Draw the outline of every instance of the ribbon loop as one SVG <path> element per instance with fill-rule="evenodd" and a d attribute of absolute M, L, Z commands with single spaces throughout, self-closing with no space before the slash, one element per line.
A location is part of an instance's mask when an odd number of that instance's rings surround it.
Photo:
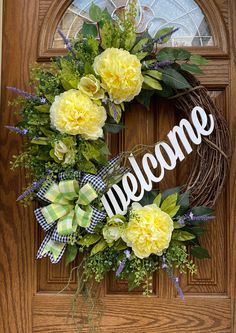
<path fill-rule="evenodd" d="M 77 202 L 77 203 L 85 206 L 89 205 L 92 201 L 98 197 L 97 193 L 92 186 L 88 183 L 81 188 L 79 192 L 79 196 Z"/>
<path fill-rule="evenodd" d="M 42 208 L 41 209 L 42 214 L 48 224 L 52 224 L 55 221 L 61 218 L 69 213 L 73 207 L 72 205 L 66 205 L 56 204 L 52 203 L 54 204 L 49 204 L 49 205 Z"/>

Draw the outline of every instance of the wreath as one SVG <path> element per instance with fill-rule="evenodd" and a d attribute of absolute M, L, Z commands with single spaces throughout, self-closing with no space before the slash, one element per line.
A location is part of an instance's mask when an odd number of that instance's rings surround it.
<path fill-rule="evenodd" d="M 92 23 L 85 22 L 76 39 L 69 40 L 59 31 L 68 50 L 68 55 L 54 58 L 50 65 L 34 65 L 31 69 L 31 84 L 36 93 L 32 94 L 13 87 L 8 88 L 20 95 L 15 104 L 20 106 L 21 121 L 15 126 L 6 126 L 12 131 L 24 136 L 24 150 L 12 161 L 12 168 L 25 167 L 29 184 L 17 200 L 25 204 L 38 199 L 39 205 L 35 212 L 36 218 L 46 235 L 37 253 L 37 258 L 48 256 L 52 263 L 58 263 L 65 253 L 67 263 L 74 261 L 83 252 L 81 281 L 93 279 L 100 282 L 108 271 L 114 271 L 117 279 L 128 279 L 129 291 L 143 284 L 145 295 L 151 292 L 149 276 L 160 269 L 164 269 L 173 281 L 180 296 L 184 297 L 177 278 L 173 272 L 177 266 L 179 273 L 196 273 L 197 269 L 191 257 L 209 258 L 208 250 L 200 246 L 200 237 L 205 231 L 204 226 L 207 221 L 214 219 L 212 207 L 221 192 L 225 182 L 230 154 L 229 134 L 225 121 L 206 90 L 193 75 L 203 73 L 199 66 L 207 63 L 206 59 L 183 49 L 162 47 L 177 30 L 171 27 L 157 32 L 154 39 L 147 32 L 137 36 L 135 23 L 136 11 L 135 1 L 130 3 L 121 17 L 111 17 L 107 10 L 92 4 L 89 11 Z M 122 118 L 129 102 L 136 100 L 148 109 L 153 94 L 173 102 L 176 110 L 183 112 L 186 117 L 167 135 L 172 147 L 166 142 L 156 143 L 152 146 L 139 145 L 130 152 L 124 152 L 108 160 L 109 150 L 104 139 L 104 132 L 116 133 L 123 129 Z M 182 161 L 193 150 L 191 142 L 197 145 L 192 154 L 192 167 L 187 183 L 177 188 L 160 191 L 152 187 L 164 177 L 164 171 L 173 169 L 178 161 Z M 135 157 L 143 153 L 143 168 L 139 167 Z"/>

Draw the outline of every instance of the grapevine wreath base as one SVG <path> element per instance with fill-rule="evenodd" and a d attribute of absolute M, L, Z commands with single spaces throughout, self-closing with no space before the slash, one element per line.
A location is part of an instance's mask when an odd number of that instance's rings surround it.
<path fill-rule="evenodd" d="M 37 254 L 37 258 L 49 257 L 52 263 L 58 263 L 65 253 L 67 264 L 76 260 L 81 263 L 77 267 L 78 286 L 73 303 L 74 314 L 77 310 L 77 304 L 80 293 L 84 294 L 85 305 L 81 307 L 91 325 L 91 331 L 95 332 L 95 324 L 99 320 L 90 320 L 95 305 L 98 301 L 94 294 L 93 283 L 102 281 L 107 272 L 115 272 L 116 278 L 128 280 L 129 291 L 142 285 L 146 296 L 152 292 L 151 281 L 153 272 L 164 270 L 173 282 L 180 297 L 184 297 L 178 278 L 173 273 L 177 267 L 179 273 L 196 273 L 197 269 L 189 254 L 200 259 L 209 258 L 208 251 L 200 245 L 200 236 L 205 233 L 204 223 L 214 218 L 212 209 L 225 184 L 230 156 L 229 132 L 224 118 L 211 99 L 206 89 L 192 74 L 203 74 L 199 66 L 207 63 L 207 59 L 179 48 L 162 47 L 178 29 L 165 28 L 151 36 L 147 33 L 136 35 L 136 1 L 129 1 L 121 17 L 113 17 L 105 10 L 92 3 L 89 11 L 90 21 L 85 23 L 75 39 L 69 40 L 60 32 L 68 51 L 67 55 L 53 60 L 50 66 L 36 65 L 31 68 L 31 82 L 35 95 L 13 87 L 8 88 L 21 96 L 13 103 L 20 107 L 21 121 L 15 126 L 5 126 L 25 138 L 22 152 L 12 161 L 12 168 L 25 166 L 29 184 L 18 200 L 25 205 L 35 199 L 39 204 L 35 212 L 36 219 L 46 234 Z M 176 126 L 191 154 L 191 168 L 187 183 L 164 191 L 154 190 L 146 183 L 146 190 L 138 197 L 138 180 L 142 188 L 142 177 L 135 177 L 132 173 L 132 168 L 137 170 L 136 175 L 142 171 L 133 158 L 154 148 L 158 151 L 161 142 L 149 146 L 139 145 L 130 152 L 125 152 L 108 160 L 109 150 L 104 139 L 104 132 L 116 133 L 124 128 L 122 118 L 128 104 L 135 100 L 147 107 L 153 94 L 174 103 L 175 111 L 183 114 L 190 132 L 186 134 L 180 124 Z M 182 151 L 182 159 L 173 153 L 174 166 L 186 157 Z M 160 148 L 152 162 L 157 165 L 158 158 L 164 160 Z M 148 166 L 143 171 L 150 175 L 150 179 L 157 179 Z M 108 193 L 113 212 L 107 209 L 105 204 Z M 123 200 L 127 209 L 118 209 Z M 199 135 L 194 145 L 189 142 Z M 116 195 L 112 194 L 111 189 L 116 189 Z M 134 185 L 131 189 L 128 177 Z"/>
<path fill-rule="evenodd" d="M 208 114 L 212 114 L 214 116 L 216 129 L 208 138 L 204 137 L 202 143 L 197 147 L 193 157 L 192 166 L 186 185 L 186 190 L 190 190 L 191 194 L 191 204 L 194 206 L 206 206 L 213 207 L 222 191 L 225 184 L 230 161 L 231 151 L 230 136 L 227 124 L 221 112 L 213 102 L 206 88 L 192 75 L 188 74 L 187 78 L 192 87 L 190 90 L 178 93 L 174 96 L 169 98 L 174 100 L 176 110 L 181 110 L 188 118 L 190 115 L 190 111 L 196 106 L 201 105 Z"/>

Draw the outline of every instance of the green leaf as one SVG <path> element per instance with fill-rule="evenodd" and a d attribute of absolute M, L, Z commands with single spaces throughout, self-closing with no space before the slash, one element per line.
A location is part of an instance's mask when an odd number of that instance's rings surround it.
<path fill-rule="evenodd" d="M 163 90 L 161 91 L 156 91 L 155 94 L 161 97 L 165 98 L 173 96 L 175 94 L 173 90 L 170 86 L 168 86 L 163 82 L 162 81 L 162 86 Z"/>
<path fill-rule="evenodd" d="M 194 54 L 190 56 L 190 61 L 195 64 L 198 65 L 205 65 L 209 63 L 209 61 L 205 58 L 200 55 Z"/>
<path fill-rule="evenodd" d="M 31 142 L 32 144 L 43 145 L 49 145 L 49 141 L 48 138 L 44 137 L 40 137 L 36 139 L 32 139 Z"/>
<path fill-rule="evenodd" d="M 186 224 L 177 223 L 179 222 L 174 222 L 174 229 L 180 229 L 186 226 L 184 225 Z"/>
<path fill-rule="evenodd" d="M 162 87 L 160 83 L 155 79 L 145 75 L 144 78 L 144 83 L 150 87 L 156 90 L 162 90 Z"/>
<path fill-rule="evenodd" d="M 169 207 L 176 207 L 176 205 L 178 197 L 178 192 L 177 194 L 176 192 L 166 197 L 162 203 L 160 208 L 165 212 L 171 208 Z"/>
<path fill-rule="evenodd" d="M 141 199 L 139 203 L 143 206 L 147 205 L 152 204 L 156 197 L 158 193 L 158 191 L 154 190 L 152 191 L 145 191 L 143 198 Z"/>
<path fill-rule="evenodd" d="M 55 96 L 53 95 L 46 94 L 45 96 L 50 103 L 53 103 L 55 99 Z"/>
<path fill-rule="evenodd" d="M 190 203 L 189 202 L 189 191 L 187 191 L 179 195 L 179 197 L 177 201 L 177 205 L 180 205 L 180 208 L 178 212 L 178 215 L 181 216 L 186 213 L 186 212 L 189 208 Z"/>
<path fill-rule="evenodd" d="M 160 192 L 156 197 L 153 202 L 155 204 L 159 207 L 161 202 L 162 196 L 162 195 Z"/>
<path fill-rule="evenodd" d="M 140 53 L 136 53 L 136 56 L 140 61 L 144 59 L 149 53 L 147 52 L 138 52 Z"/>
<path fill-rule="evenodd" d="M 166 47 L 166 48 L 161 49 L 158 53 L 156 58 L 157 58 L 158 61 L 171 60 L 175 61 L 176 60 L 186 60 L 190 59 L 191 53 L 183 49 L 179 48 Z"/>
<path fill-rule="evenodd" d="M 171 61 L 175 61 L 176 59 L 174 52 L 174 48 L 162 48 L 158 53 L 156 57 L 157 60 L 160 61 L 170 60 Z"/>
<path fill-rule="evenodd" d="M 47 137 L 50 137 L 56 133 L 46 128 L 42 127 L 40 127 L 40 131 Z"/>
<path fill-rule="evenodd" d="M 159 38 L 164 35 L 171 32 L 174 28 L 175 27 L 168 27 L 158 30 L 155 36 L 155 40 L 157 38 Z M 170 34 L 169 36 L 168 36 L 163 39 L 163 43 L 167 43 L 170 40 L 171 36 Z"/>
<path fill-rule="evenodd" d="M 198 206 L 200 207 L 195 207 L 192 209 L 192 213 L 197 216 L 208 215 L 206 216 L 212 215 L 214 214 L 214 210 L 211 208 L 203 206 Z"/>
<path fill-rule="evenodd" d="M 135 284 L 136 277 L 135 273 L 130 273 L 128 277 L 128 290 L 130 291 L 137 287 L 136 282 Z"/>
<path fill-rule="evenodd" d="M 106 7 L 102 12 L 102 20 L 107 21 L 111 21 L 112 23 L 112 18 L 110 14 L 107 9 Z"/>
<path fill-rule="evenodd" d="M 152 90 L 141 90 L 140 94 L 137 97 L 136 95 L 136 100 L 141 104 L 145 106 L 145 107 L 148 111 L 150 108 L 151 98 L 154 94 L 155 92 Z"/>
<path fill-rule="evenodd" d="M 180 48 L 174 48 L 174 52 L 176 60 L 189 60 L 191 56 L 191 53 L 188 51 L 184 49 Z"/>
<path fill-rule="evenodd" d="M 40 112 L 45 113 L 49 113 L 50 109 L 50 105 L 46 104 L 43 105 L 35 106 L 34 107 L 35 109 Z"/>
<path fill-rule="evenodd" d="M 66 264 L 67 265 L 75 260 L 75 259 L 77 255 L 78 249 L 76 245 L 72 245 L 68 244 L 66 248 L 65 256 Z"/>
<path fill-rule="evenodd" d="M 122 251 L 126 249 L 127 249 L 127 244 L 121 239 L 118 240 L 114 243 L 113 248 L 118 251 Z"/>
<path fill-rule="evenodd" d="M 138 41 L 138 44 L 137 42 L 131 51 L 132 54 L 135 54 L 141 51 L 143 47 L 149 40 L 149 38 L 142 38 L 142 39 Z"/>
<path fill-rule="evenodd" d="M 104 18 L 104 14 L 99 6 L 95 5 L 93 2 L 89 9 L 89 15 L 92 21 L 93 20 L 94 22 L 98 22 Z"/>
<path fill-rule="evenodd" d="M 88 141 L 90 140 L 85 141 L 80 145 L 80 149 L 83 156 L 87 161 L 94 161 L 99 163 L 100 164 L 104 164 L 106 163 L 108 158 L 109 150 L 106 144 L 102 139 L 98 139 L 93 141 L 94 140 Z"/>
<path fill-rule="evenodd" d="M 177 202 L 178 205 L 186 207 L 189 207 L 189 195 L 190 191 L 187 191 L 179 195 Z"/>
<path fill-rule="evenodd" d="M 190 228 L 185 229 L 190 232 L 191 233 L 192 233 L 198 237 L 203 236 L 201 235 L 205 234 L 206 230 L 200 227 L 194 227 Z"/>
<path fill-rule="evenodd" d="M 91 256 L 96 254 L 97 253 L 102 251 L 106 249 L 108 246 L 107 242 L 103 239 L 102 239 L 92 248 L 91 252 Z"/>
<path fill-rule="evenodd" d="M 207 249 L 203 248 L 199 246 L 195 246 L 191 248 L 191 252 L 192 256 L 196 257 L 200 259 L 210 258 L 210 256 Z"/>
<path fill-rule="evenodd" d="M 152 77 L 158 80 L 161 80 L 162 78 L 162 73 L 156 70 L 147 70 L 146 72 L 145 70 L 142 74 L 151 76 Z"/>
<path fill-rule="evenodd" d="M 200 67 L 198 65 L 194 64 L 185 63 L 180 65 L 181 69 L 190 73 L 197 74 L 204 74 L 204 73 Z"/>
<path fill-rule="evenodd" d="M 172 219 L 178 212 L 180 207 L 180 206 L 177 206 L 173 207 L 168 207 L 170 208 L 165 211 Z"/>
<path fill-rule="evenodd" d="M 54 149 L 51 149 L 49 153 L 50 157 L 57 163 L 61 163 L 61 162 L 57 157 L 54 152 Z"/>
<path fill-rule="evenodd" d="M 96 25 L 89 23 L 84 22 L 82 28 L 80 32 L 82 33 L 84 37 L 90 36 L 97 37 L 97 33 L 98 34 Z"/>
<path fill-rule="evenodd" d="M 105 123 L 105 126 L 103 128 L 105 132 L 114 133 L 112 134 L 118 133 L 123 129 L 126 127 L 124 125 L 120 123 L 121 124 L 109 123 Z"/>
<path fill-rule="evenodd" d="M 182 241 L 186 241 L 191 240 L 196 238 L 196 236 L 186 231 L 180 230 L 174 230 L 172 234 L 172 238 L 173 240 Z"/>
<path fill-rule="evenodd" d="M 175 89 L 183 89 L 190 88 L 191 86 L 184 77 L 183 75 L 182 75 L 174 69 L 172 68 L 165 68 L 162 70 L 163 74 L 163 80 L 165 84 Z"/>
<path fill-rule="evenodd" d="M 162 200 L 166 199 L 169 195 L 176 193 L 179 193 L 180 191 L 180 187 L 174 187 L 176 188 L 171 188 L 166 190 L 162 192 Z"/>
<path fill-rule="evenodd" d="M 101 239 L 101 235 L 95 234 L 88 234 L 86 235 L 78 241 L 78 244 L 83 246 L 87 246 L 87 247 L 96 243 Z"/>
<path fill-rule="evenodd" d="M 90 161 L 87 161 L 86 159 L 82 159 L 78 162 L 77 166 L 78 170 L 84 172 L 88 173 L 95 174 L 97 173 L 97 169 L 94 164 Z"/>

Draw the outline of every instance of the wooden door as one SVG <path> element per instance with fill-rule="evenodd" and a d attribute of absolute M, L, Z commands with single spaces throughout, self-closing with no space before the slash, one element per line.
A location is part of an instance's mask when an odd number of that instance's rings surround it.
<path fill-rule="evenodd" d="M 102 289 L 102 299 L 105 306 L 101 323 L 101 330 L 105 333 L 178 333 L 213 333 L 236 333 L 235 310 L 236 264 L 235 219 L 235 210 L 234 206 L 236 191 L 235 180 L 236 160 L 234 154 L 228 184 L 217 205 L 215 221 L 209 225 L 209 235 L 202 240 L 210 252 L 213 259 L 197 262 L 200 271 L 195 277 L 183 276 L 181 281 L 185 294 L 185 301 L 180 300 L 167 276 L 163 274 L 153 276 L 153 296 L 145 298 L 140 290 L 129 293 L 125 282 L 117 282 L 112 275 L 108 275 Z M 20 139 L 2 128 L 0 132 L 1 140 L 1 150 L 0 169 L 1 173 L 0 270 L 0 298 L 1 310 L 0 333 L 54 333 L 58 332 L 69 333 L 75 332 L 73 320 L 66 320 L 77 278 L 73 274 L 71 287 L 59 295 L 58 293 L 67 283 L 71 267 L 65 267 L 64 262 L 54 266 L 46 259 L 35 262 L 35 253 L 42 237 L 33 215 L 32 208 L 25 209 L 15 202 L 24 184 L 24 171 L 14 174 L 9 169 L 9 162 L 12 155 L 20 150 Z M 48 62 L 51 56 L 64 53 L 61 42 L 55 32 L 58 25 L 63 28 L 67 15 L 69 20 L 74 19 L 74 25 L 70 28 L 76 30 L 83 20 L 75 12 L 71 17 L 71 0 L 5 0 L 3 11 L 2 102 L 1 115 L 2 125 L 15 123 L 15 116 L 7 101 L 14 97 L 6 90 L 6 86 L 16 86 L 28 91 L 28 64 L 35 62 Z M 215 101 L 219 105 L 231 128 L 233 147 L 235 143 L 236 113 L 236 0 L 188 0 L 184 1 L 165 0 L 166 7 L 181 3 L 194 4 L 201 9 L 208 24 L 207 36 L 196 37 L 193 42 L 189 36 L 184 36 L 173 42 L 178 45 L 182 43 L 188 48 L 192 41 L 194 51 L 207 56 L 211 61 L 205 68 L 206 75 L 199 78 L 206 85 Z M 138 143 L 153 143 L 164 137 L 181 116 L 174 111 L 171 102 L 163 102 L 155 98 L 152 102 L 152 109 L 149 113 L 141 105 L 135 104 L 125 117 L 126 130 L 120 135 L 109 138 L 112 154 L 131 148 Z M 161 184 L 162 188 L 170 187 L 185 182 L 188 166 L 179 165 L 177 169 L 168 173 Z M 194 16 L 190 9 L 191 19 L 194 23 Z M 178 11 L 185 10 L 183 5 Z M 87 2 L 78 0 L 78 4 Z"/>

